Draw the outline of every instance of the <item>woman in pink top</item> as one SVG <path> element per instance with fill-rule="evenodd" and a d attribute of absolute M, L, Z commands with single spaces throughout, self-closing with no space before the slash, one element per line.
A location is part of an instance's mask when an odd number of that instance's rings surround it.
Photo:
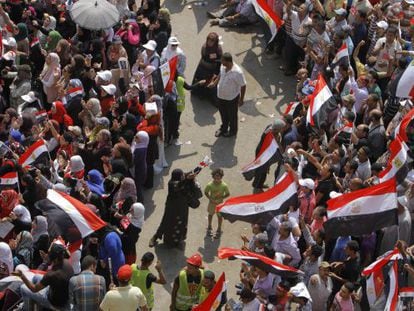
<path fill-rule="evenodd" d="M 314 209 L 312 215 L 312 220 L 310 228 L 312 234 L 316 231 L 322 229 L 324 223 L 327 219 L 326 215 L 326 211 L 324 207 L 319 206 Z"/>

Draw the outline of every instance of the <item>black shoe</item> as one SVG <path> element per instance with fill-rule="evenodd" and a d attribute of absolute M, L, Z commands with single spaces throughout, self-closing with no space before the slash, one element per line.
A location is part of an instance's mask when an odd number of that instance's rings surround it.
<path fill-rule="evenodd" d="M 236 133 L 231 132 L 227 132 L 222 135 L 225 137 L 231 137 L 236 136 Z"/>
<path fill-rule="evenodd" d="M 220 129 L 215 132 L 215 137 L 226 136 L 224 135 L 228 132 L 225 132 Z"/>

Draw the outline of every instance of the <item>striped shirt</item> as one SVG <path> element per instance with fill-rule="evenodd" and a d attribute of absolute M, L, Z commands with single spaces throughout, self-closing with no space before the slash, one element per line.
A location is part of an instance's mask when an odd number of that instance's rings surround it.
<path fill-rule="evenodd" d="M 83 271 L 78 275 L 72 277 L 69 282 L 69 301 L 73 306 L 73 310 L 80 311 L 99 310 L 99 306 L 105 295 L 106 291 L 106 285 L 105 280 L 102 276 L 96 275 L 90 271 Z"/>

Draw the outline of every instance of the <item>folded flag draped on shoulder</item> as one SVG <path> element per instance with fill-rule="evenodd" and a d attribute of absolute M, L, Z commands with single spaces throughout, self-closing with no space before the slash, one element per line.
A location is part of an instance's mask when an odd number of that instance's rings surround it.
<path fill-rule="evenodd" d="M 405 98 L 413 98 L 414 96 L 414 61 L 411 61 L 411 62 L 407 67 L 401 76 L 398 82 L 396 90 L 396 97 Z"/>
<path fill-rule="evenodd" d="M 306 120 L 307 124 L 315 127 L 320 128 L 324 126 L 328 121 L 328 114 L 337 108 L 337 106 L 334 97 L 325 80 L 321 74 L 319 74 L 316 84 L 314 92 L 308 96 L 309 100 L 309 105 Z"/>
<path fill-rule="evenodd" d="M 404 142 L 408 142 L 407 128 L 410 123 L 414 118 L 414 108 L 413 108 L 405 115 L 398 126 L 396 127 L 395 131 L 395 135 L 396 139 L 398 137 Z"/>
<path fill-rule="evenodd" d="M 49 189 L 47 192 L 47 198 L 39 201 L 35 205 L 38 210 L 47 217 L 49 231 L 52 236 L 60 236 L 67 242 L 72 244 L 76 243 L 83 238 L 105 226 L 107 224 L 93 213 L 86 205 L 67 194 Z"/>
<path fill-rule="evenodd" d="M 372 263 L 362 271 L 362 275 L 367 276 L 366 289 L 367 298 L 370 306 L 373 306 L 378 299 L 384 294 L 387 298 L 386 303 L 385 310 L 397 310 L 398 296 L 398 260 L 403 258 L 396 247 L 393 251 L 388 252 Z"/>
<path fill-rule="evenodd" d="M 265 0 L 252 0 L 252 5 L 253 5 L 257 15 L 258 15 L 265 21 L 268 26 L 271 33 L 271 39 L 270 37 L 269 43 L 273 40 L 277 33 L 279 28 L 283 25 L 283 21 L 273 10 L 268 4 Z"/>
<path fill-rule="evenodd" d="M 407 145 L 398 137 L 392 141 L 389 146 L 390 154 L 386 168 L 379 173 L 380 183 L 381 183 L 393 178 L 396 177 L 397 182 L 401 183 L 407 175 L 409 170 L 407 165 L 408 155 L 408 151 L 409 149 Z"/>
<path fill-rule="evenodd" d="M 42 139 L 40 139 L 29 147 L 20 157 L 18 163 L 23 167 L 25 167 L 31 164 L 37 160 L 41 155 L 48 152 L 47 146 L 46 145 Z"/>
<path fill-rule="evenodd" d="M 223 259 L 240 259 L 247 262 L 252 265 L 264 271 L 278 275 L 285 278 L 297 277 L 303 274 L 303 272 L 295 268 L 281 264 L 267 257 L 251 252 L 238 249 L 230 248 L 220 248 L 218 251 L 218 258 Z"/>
<path fill-rule="evenodd" d="M 175 77 L 178 59 L 178 56 L 174 56 L 167 62 L 161 65 L 155 70 L 151 74 L 153 82 L 154 93 L 161 96 L 164 95 L 165 91 L 170 92 L 172 91 L 172 83 Z"/>
<path fill-rule="evenodd" d="M 332 62 L 332 63 L 334 67 L 344 58 L 349 58 L 348 48 L 346 43 L 343 43 L 343 44 L 339 49 L 336 54 Z"/>
<path fill-rule="evenodd" d="M 222 298 L 226 291 L 226 286 L 225 273 L 223 272 L 217 281 L 215 285 L 207 297 L 203 302 L 198 305 L 194 306 L 191 311 L 216 311 L 219 307 L 222 301 Z"/>
<path fill-rule="evenodd" d="M 18 182 L 18 174 L 16 171 L 12 171 L 1 176 L 0 179 L 0 189 L 2 190 L 8 188 L 17 188 Z"/>
<path fill-rule="evenodd" d="M 327 235 L 333 237 L 344 236 L 349 235 L 358 236 L 371 233 L 382 228 L 398 224 L 396 184 L 396 179 L 391 179 L 383 183 L 373 186 L 341 195 L 335 198 L 328 200 L 327 205 L 328 220 L 324 224 L 325 230 Z"/>
<path fill-rule="evenodd" d="M 291 205 L 295 206 L 297 203 L 297 187 L 295 179 L 291 173 L 285 173 L 279 180 L 277 184 L 265 192 L 237 197 L 231 198 L 216 207 L 216 211 L 220 213 L 223 217 L 231 222 L 235 222 L 237 220 L 253 223 L 267 224 L 274 216 L 281 214 L 286 213 Z"/>
<path fill-rule="evenodd" d="M 281 158 L 281 154 L 278 143 L 276 141 L 271 130 L 267 133 L 266 133 L 256 157 L 253 161 L 242 168 L 242 173 L 246 180 L 250 180 L 254 178 L 255 170 L 267 164 L 268 165 L 272 164 L 276 162 Z"/>

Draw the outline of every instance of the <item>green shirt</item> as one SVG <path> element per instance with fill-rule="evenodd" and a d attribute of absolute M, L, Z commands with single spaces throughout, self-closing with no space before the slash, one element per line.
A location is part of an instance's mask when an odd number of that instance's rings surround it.
<path fill-rule="evenodd" d="M 206 185 L 204 192 L 209 199 L 211 203 L 215 204 L 219 204 L 223 202 L 224 198 L 228 197 L 230 195 L 227 184 L 224 182 L 222 180 L 220 184 L 215 184 L 213 180 Z"/>

